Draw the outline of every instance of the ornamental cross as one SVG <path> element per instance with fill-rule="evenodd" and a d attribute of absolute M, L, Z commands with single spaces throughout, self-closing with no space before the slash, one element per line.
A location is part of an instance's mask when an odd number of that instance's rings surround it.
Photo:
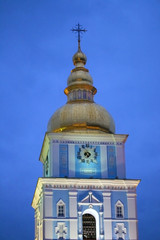
<path fill-rule="evenodd" d="M 114 231 L 115 229 L 115 234 L 117 234 L 117 239 L 122 239 L 123 240 L 125 237 L 126 232 L 126 228 L 125 228 L 123 223 L 117 223 L 115 228 Z"/>
<path fill-rule="evenodd" d="M 64 222 L 58 222 L 56 228 L 55 226 L 55 231 L 57 235 L 58 239 L 61 238 L 65 239 L 65 237 L 67 233 L 67 227 L 66 227 Z"/>
<path fill-rule="evenodd" d="M 76 32 L 78 35 L 78 48 L 80 51 L 80 39 L 82 34 L 87 31 L 87 30 L 82 27 L 83 26 L 78 23 L 75 27 L 76 28 L 72 28 L 71 30 L 72 32 Z"/>

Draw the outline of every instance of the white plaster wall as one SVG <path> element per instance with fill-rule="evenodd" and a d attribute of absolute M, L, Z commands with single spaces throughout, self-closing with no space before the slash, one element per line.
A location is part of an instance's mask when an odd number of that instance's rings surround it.
<path fill-rule="evenodd" d="M 70 239 L 78 239 L 77 232 L 77 219 L 71 219 L 70 222 Z"/>
<path fill-rule="evenodd" d="M 68 156 L 69 160 L 68 158 L 69 162 L 69 177 L 75 177 L 75 145 L 73 144 L 69 144 L 68 147 Z"/>
<path fill-rule="evenodd" d="M 136 201 L 136 194 L 134 193 L 127 193 L 128 207 L 128 216 L 129 220 L 130 218 L 132 219 L 136 219 L 137 217 Z"/>
<path fill-rule="evenodd" d="M 45 220 L 44 223 L 44 239 L 53 239 L 53 222 L 50 220 Z"/>
<path fill-rule="evenodd" d="M 128 225 L 129 223 L 129 239 L 132 240 L 138 240 L 137 224 L 137 221 L 129 221 Z"/>
<path fill-rule="evenodd" d="M 107 178 L 108 177 L 107 168 L 107 146 L 106 145 L 104 146 L 100 146 L 100 154 L 101 160 L 100 158 L 101 164 L 101 177 L 103 178 Z"/>
<path fill-rule="evenodd" d="M 103 194 L 103 200 L 104 214 L 104 218 L 111 218 L 111 193 L 109 192 L 105 192 L 101 193 Z"/>
<path fill-rule="evenodd" d="M 77 192 L 69 192 L 69 213 L 71 218 L 74 217 L 78 218 L 77 217 Z"/>
<path fill-rule="evenodd" d="M 107 240 L 112 240 L 112 222 L 108 220 L 104 220 L 104 239 Z"/>
<path fill-rule="evenodd" d="M 52 192 L 51 195 L 45 195 L 44 200 L 44 217 L 52 217 L 53 215 L 53 201 Z"/>

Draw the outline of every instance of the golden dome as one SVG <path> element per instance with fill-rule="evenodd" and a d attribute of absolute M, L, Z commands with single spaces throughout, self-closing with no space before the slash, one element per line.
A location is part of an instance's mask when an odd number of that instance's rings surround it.
<path fill-rule="evenodd" d="M 103 131 L 110 133 L 114 133 L 115 131 L 115 126 L 114 121 L 110 114 L 101 106 L 93 102 L 79 102 L 75 103 L 68 103 L 66 104 L 55 112 L 50 119 L 48 125 L 48 132 L 70 131 L 77 128 L 82 129 L 87 129 L 91 130 L 93 129 Z"/>

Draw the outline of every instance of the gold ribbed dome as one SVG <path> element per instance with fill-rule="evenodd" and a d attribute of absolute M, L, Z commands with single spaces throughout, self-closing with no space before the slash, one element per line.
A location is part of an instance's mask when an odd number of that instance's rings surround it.
<path fill-rule="evenodd" d="M 58 109 L 53 115 L 49 121 L 48 126 L 48 131 L 51 132 L 56 131 L 54 132 L 65 131 L 73 131 L 73 129 L 82 129 L 97 130 L 104 131 L 110 133 L 114 133 L 115 131 L 115 126 L 114 121 L 110 114 L 101 106 L 95 103 L 91 102 L 87 102 L 79 103 L 81 102 L 77 103 L 69 103 Z"/>
<path fill-rule="evenodd" d="M 115 126 L 114 121 L 110 114 L 101 106 L 95 103 L 93 99 L 97 91 L 93 85 L 93 81 L 90 75 L 88 70 L 84 66 L 86 63 L 87 59 L 85 55 L 79 47 L 77 52 L 72 58 L 75 68 L 71 72 L 68 78 L 67 87 L 64 91 L 68 98 L 68 100 L 66 104 L 55 112 L 50 119 L 48 123 L 48 132 L 74 131 L 78 130 L 82 131 L 84 130 L 91 131 L 96 130 L 111 133 L 115 133 Z"/>

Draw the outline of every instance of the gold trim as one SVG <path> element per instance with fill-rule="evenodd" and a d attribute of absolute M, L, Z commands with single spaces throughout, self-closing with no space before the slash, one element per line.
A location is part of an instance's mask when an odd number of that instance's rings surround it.
<path fill-rule="evenodd" d="M 107 133 L 111 133 L 109 130 L 98 126 L 95 126 L 87 125 L 87 123 L 83 122 L 85 123 L 79 123 L 68 126 L 65 126 L 54 130 L 52 131 L 56 133 L 58 132 L 62 132 L 75 129 L 84 129 L 97 130 L 102 131 Z"/>
<path fill-rule="evenodd" d="M 71 72 L 74 72 L 82 70 L 82 71 L 89 72 L 89 70 L 83 67 L 77 67 L 73 69 L 72 68 Z"/>
<path fill-rule="evenodd" d="M 86 60 L 82 60 L 82 59 L 78 57 L 78 58 L 73 61 L 74 65 L 76 65 L 78 63 L 83 63 L 85 65 L 86 64 Z"/>
<path fill-rule="evenodd" d="M 67 95 L 68 95 L 70 91 L 77 89 L 86 89 L 92 91 L 93 96 L 94 95 L 97 93 L 97 89 L 91 85 L 85 84 L 74 84 L 76 85 L 72 85 L 64 89 L 64 93 Z"/>

